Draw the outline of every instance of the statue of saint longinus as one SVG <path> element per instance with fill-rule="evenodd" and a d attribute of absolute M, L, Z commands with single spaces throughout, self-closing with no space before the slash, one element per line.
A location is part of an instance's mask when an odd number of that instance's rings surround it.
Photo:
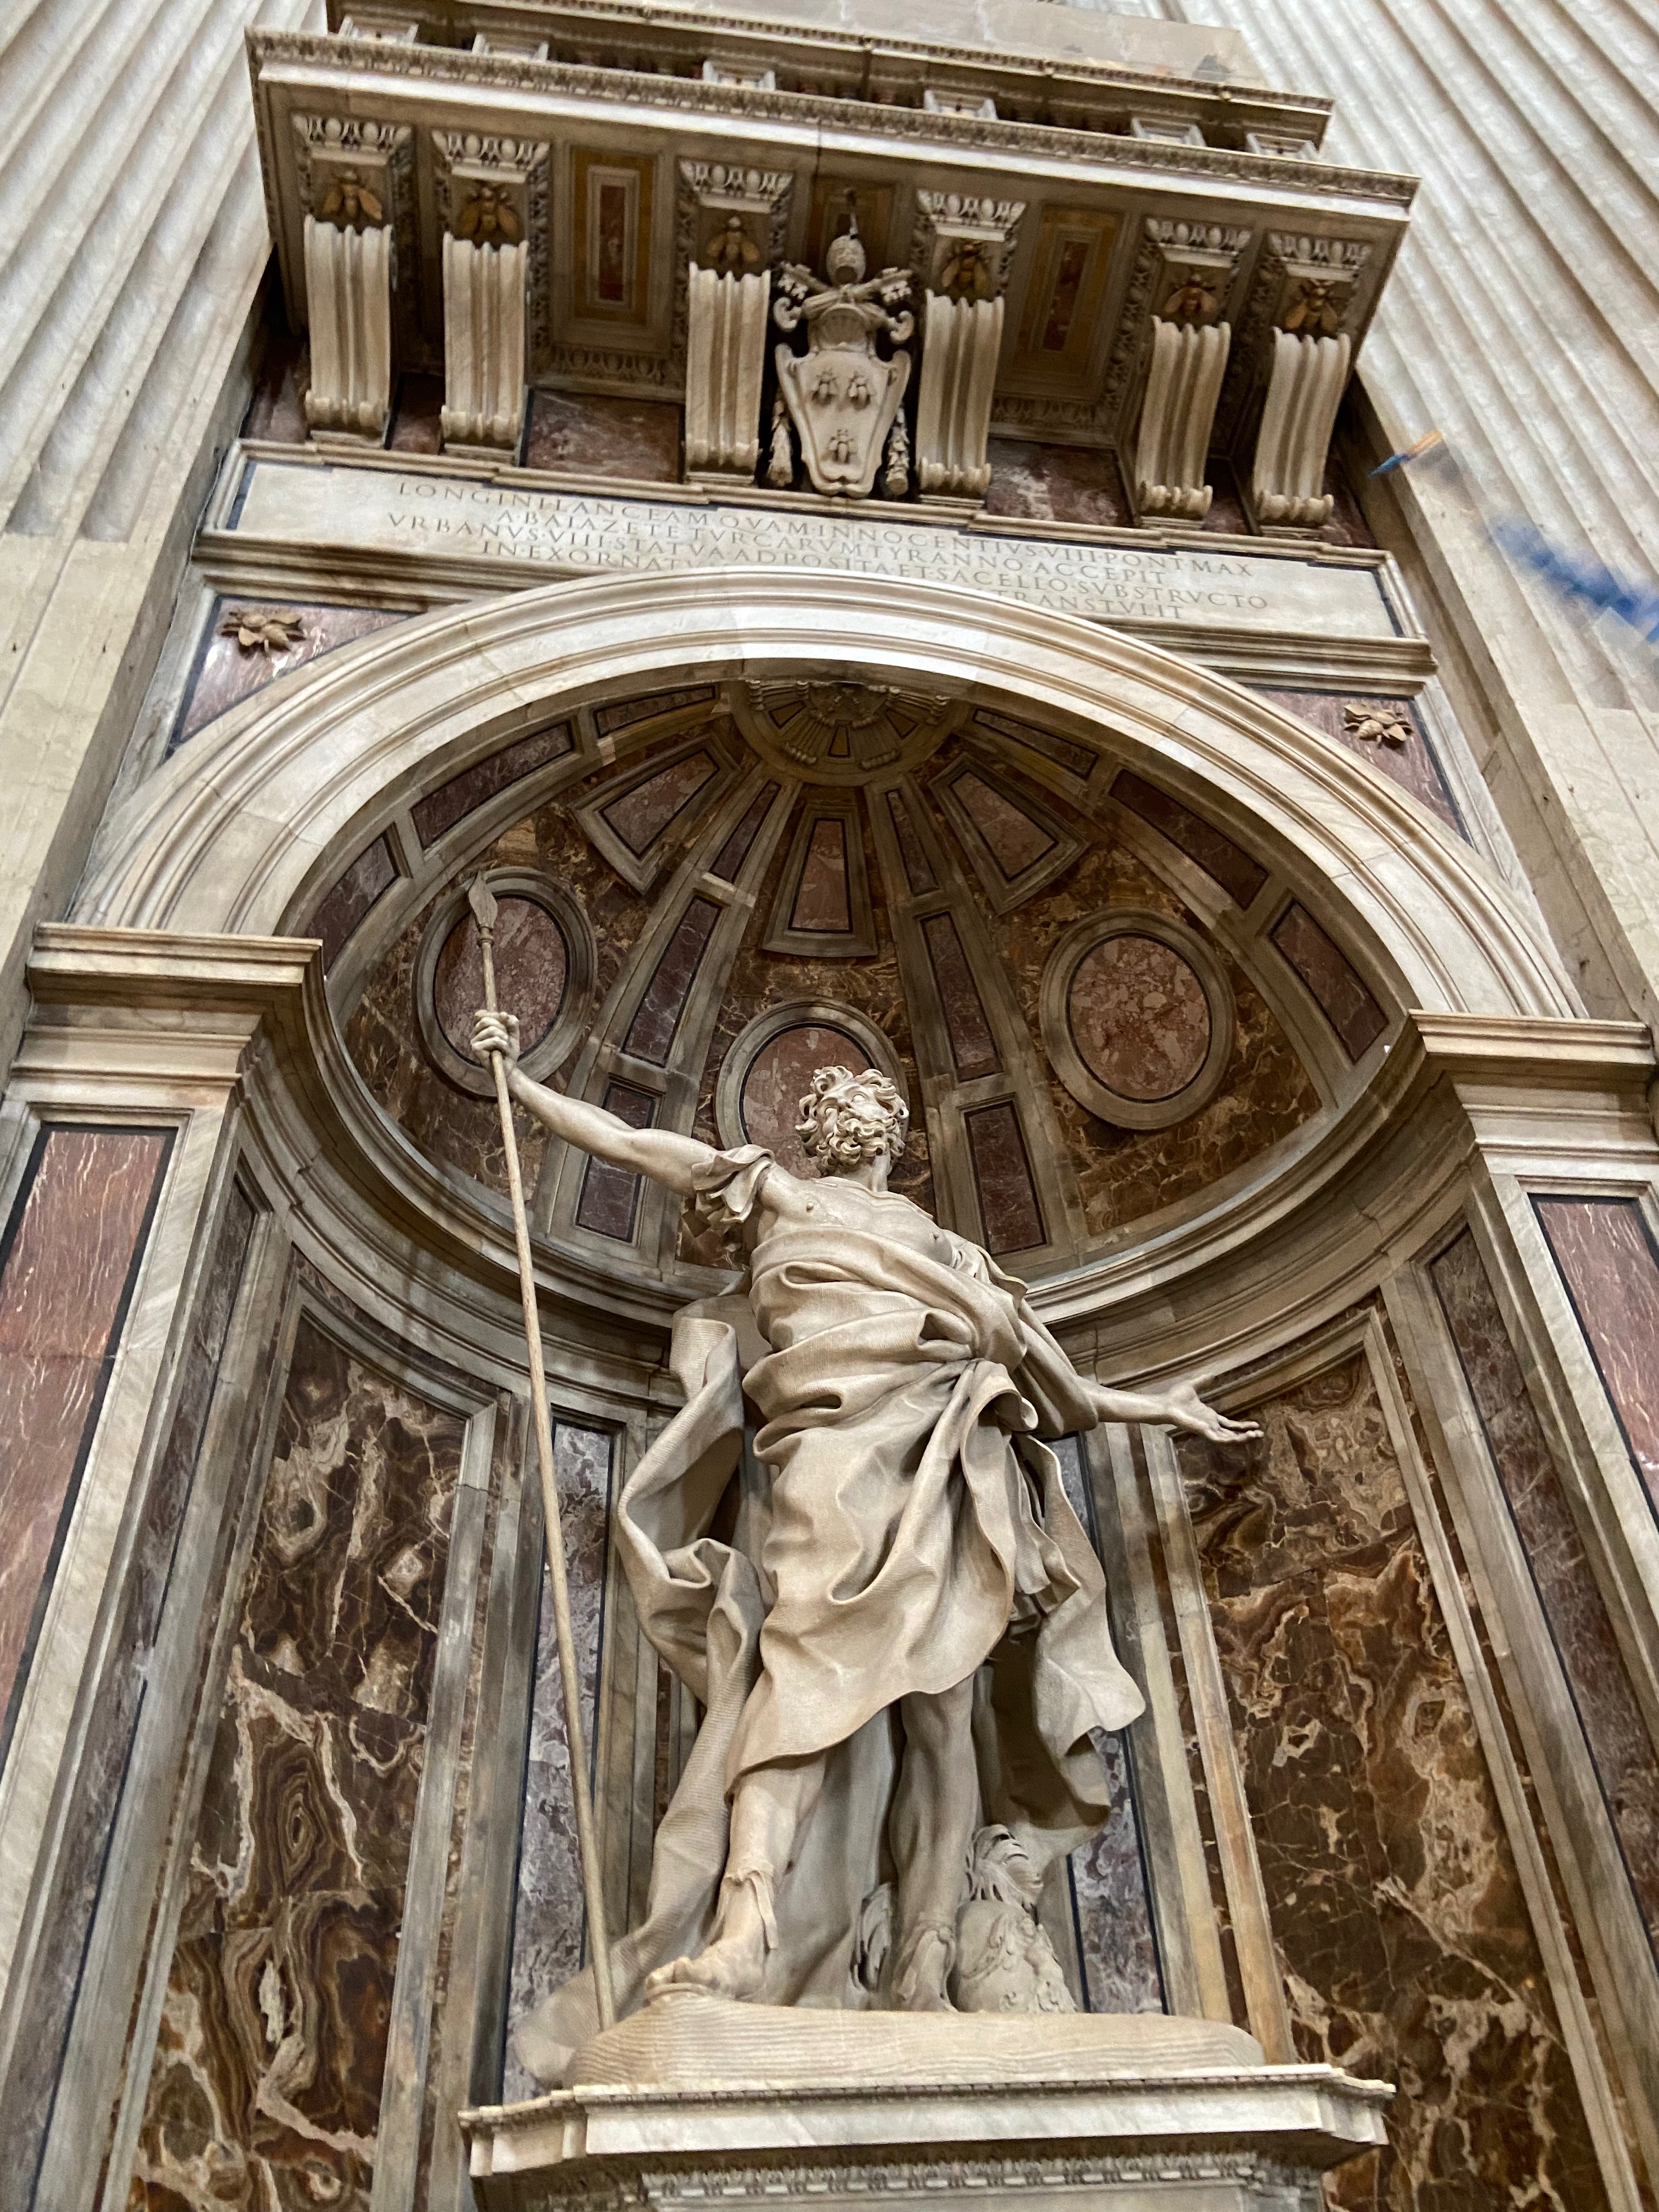
<path fill-rule="evenodd" d="M 705 1711 L 690 1758 L 656 1837 L 647 1918 L 613 1950 L 618 2016 L 669 1987 L 776 2005 L 948 2010 L 1068 2004 L 1031 1907 L 1045 1869 L 1103 1826 L 1110 1806 L 1096 1732 L 1121 1729 L 1144 1703 L 1110 1644 L 1101 1569 L 1042 1442 L 1111 1420 L 1170 1423 L 1224 1443 L 1257 1433 L 1209 1409 L 1186 1383 L 1160 1395 L 1113 1390 L 1082 1378 L 1030 1306 L 1023 1285 L 886 1184 L 904 1146 L 908 1111 L 893 1085 L 876 1072 L 821 1068 L 800 1106 L 799 1137 L 818 1174 L 803 1180 L 755 1145 L 723 1151 L 680 1134 L 641 1128 L 533 1083 L 517 1067 L 517 1024 L 481 1012 L 473 1049 L 505 1054 L 514 1097 L 568 1144 L 682 1194 L 703 1227 L 723 1229 L 748 1261 L 740 1291 L 681 1312 L 672 1359 L 688 1401 L 631 1474 L 617 1508 L 617 1537 L 646 1637 Z M 527 2070 L 554 2086 L 596 2025 L 587 1974 L 545 1996 L 515 2033 Z M 958 1957 L 959 1935 L 1000 1898 L 1021 1923 L 1012 1953 L 1038 1947 L 1048 1960 L 1024 1980 Z M 755 1441 L 743 1454 L 746 1400 Z"/>

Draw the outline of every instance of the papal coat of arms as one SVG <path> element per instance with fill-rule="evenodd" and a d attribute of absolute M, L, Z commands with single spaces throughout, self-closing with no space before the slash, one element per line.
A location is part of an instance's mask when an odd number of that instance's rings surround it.
<path fill-rule="evenodd" d="M 854 498 L 869 496 L 885 450 L 888 461 L 883 488 L 897 495 L 908 487 L 908 446 L 899 410 L 911 374 L 911 356 L 902 349 L 915 327 L 908 306 L 909 272 L 892 267 L 866 282 L 866 253 L 854 228 L 831 242 L 825 257 L 827 284 L 799 264 L 787 264 L 781 273 L 774 319 L 785 332 L 805 325 L 809 351 L 798 356 L 787 343 L 775 347 L 780 392 L 795 429 L 811 483 L 821 493 Z M 775 437 L 773 480 L 787 462 Z M 884 335 L 894 350 L 889 359 L 878 355 L 876 342 Z"/>

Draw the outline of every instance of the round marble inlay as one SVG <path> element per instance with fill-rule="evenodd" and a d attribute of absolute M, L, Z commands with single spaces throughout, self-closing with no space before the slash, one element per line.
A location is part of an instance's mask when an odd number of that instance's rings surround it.
<path fill-rule="evenodd" d="M 506 895 L 500 898 L 494 951 L 498 1003 L 520 1020 L 521 1052 L 527 1054 L 548 1035 L 558 1016 L 567 988 L 570 959 L 565 937 L 554 916 L 535 899 Z M 443 1035 L 459 1053 L 470 1059 L 473 1017 L 483 1002 L 482 946 L 474 919 L 468 911 L 455 924 L 440 951 L 433 978 L 433 1005 Z"/>
<path fill-rule="evenodd" d="M 1212 1041 L 1212 1018 L 1205 990 L 1192 966 L 1174 949 L 1146 935 L 1125 933 L 1109 937 L 1090 951 L 1076 967 L 1066 995 L 1066 1009 L 1072 1036 L 1085 1066 L 1106 1089 L 1126 1099 L 1152 1103 L 1169 1098 L 1193 1082 L 1202 1070 Z"/>
<path fill-rule="evenodd" d="M 761 1048 L 744 1074 L 738 1109 L 746 1139 L 770 1149 L 783 1167 L 799 1176 L 812 1176 L 817 1171 L 793 1134 L 801 1097 L 808 1091 L 813 1073 L 821 1066 L 838 1064 L 860 1073 L 870 1064 L 868 1052 L 850 1036 L 826 1025 L 809 1024 L 782 1030 Z"/>

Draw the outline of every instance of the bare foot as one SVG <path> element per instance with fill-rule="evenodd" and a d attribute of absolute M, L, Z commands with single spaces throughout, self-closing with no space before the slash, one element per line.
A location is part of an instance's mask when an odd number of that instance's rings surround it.
<path fill-rule="evenodd" d="M 692 1989 L 738 2002 L 753 1996 L 763 1978 L 769 1941 L 765 1920 L 750 1887 L 745 1885 L 728 1891 L 720 1913 L 714 1941 L 700 1954 L 675 1960 L 653 1972 L 646 1984 L 647 2002 L 671 1989 Z"/>
<path fill-rule="evenodd" d="M 956 2009 L 948 1995 L 948 1981 L 955 1954 L 954 1939 L 943 1929 L 929 1926 L 919 1930 L 905 1947 L 896 1982 L 895 1996 L 899 2008 L 921 2012 L 951 2012 Z"/>

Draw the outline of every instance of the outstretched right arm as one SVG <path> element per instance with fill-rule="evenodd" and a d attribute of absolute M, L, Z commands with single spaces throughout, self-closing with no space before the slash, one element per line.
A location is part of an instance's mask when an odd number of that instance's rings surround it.
<path fill-rule="evenodd" d="M 642 1174 L 682 1195 L 690 1196 L 698 1188 L 696 1178 L 713 1166 L 719 1155 L 705 1142 L 670 1132 L 633 1128 L 602 1108 L 562 1095 L 526 1077 L 518 1065 L 520 1035 L 516 1018 L 480 1011 L 474 1020 L 473 1050 L 486 1063 L 492 1052 L 500 1051 L 507 1065 L 509 1091 L 526 1109 L 556 1134 L 589 1155 L 632 1172 Z"/>

